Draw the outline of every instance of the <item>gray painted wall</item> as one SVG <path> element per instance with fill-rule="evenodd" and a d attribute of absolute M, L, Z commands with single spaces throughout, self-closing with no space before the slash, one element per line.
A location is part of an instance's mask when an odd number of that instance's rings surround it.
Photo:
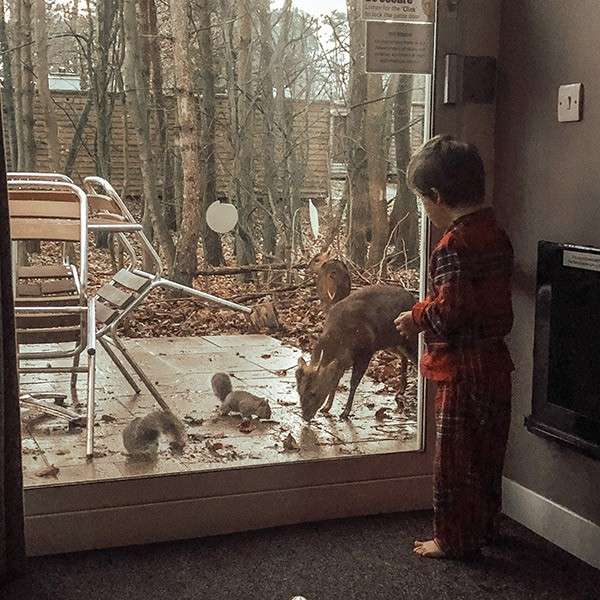
<path fill-rule="evenodd" d="M 514 375 L 513 422 L 507 458 L 506 476 L 600 525 L 600 463 L 531 434 L 524 428 L 523 419 L 531 410 L 531 392 L 536 244 L 540 239 L 600 246 L 600 5 L 597 0 L 503 0 L 501 20 L 499 64 L 499 93 L 496 117 L 495 175 L 495 206 L 500 220 L 510 233 L 515 248 L 517 272 L 514 298 L 515 324 L 511 338 L 511 347 L 517 370 Z M 584 118 L 581 123 L 558 123 L 556 115 L 558 85 L 583 81 L 585 87 Z"/>

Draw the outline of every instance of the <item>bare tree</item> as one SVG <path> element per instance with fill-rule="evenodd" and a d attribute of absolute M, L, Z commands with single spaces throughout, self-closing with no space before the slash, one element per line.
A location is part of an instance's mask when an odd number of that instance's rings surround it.
<path fill-rule="evenodd" d="M 386 108 L 382 75 L 370 74 L 368 78 L 368 103 L 367 108 L 368 128 L 366 134 L 366 144 L 368 160 L 368 176 L 371 229 L 371 242 L 369 248 L 367 263 L 370 266 L 377 264 L 382 260 L 388 236 L 388 223 L 386 191 L 388 164 L 387 159 L 390 135 L 387 129 Z"/>
<path fill-rule="evenodd" d="M 197 250 L 200 231 L 202 184 L 198 160 L 198 135 L 197 108 L 193 92 L 190 74 L 190 59 L 188 22 L 189 4 L 188 0 L 170 0 L 171 18 L 174 41 L 174 57 L 177 107 L 179 131 L 179 144 L 182 161 L 183 179 L 183 193 L 182 216 L 176 248 L 173 276 L 180 283 L 191 285 L 197 270 Z"/>
<path fill-rule="evenodd" d="M 223 30 L 227 75 L 227 91 L 230 117 L 229 138 L 233 156 L 231 170 L 230 199 L 236 204 L 239 215 L 235 244 L 236 258 L 239 265 L 252 264 L 257 260 L 251 228 L 250 214 L 254 200 L 253 138 L 254 128 L 254 107 L 252 93 L 252 16 L 250 0 L 242 0 L 234 9 L 233 5 L 225 0 L 221 0 L 222 17 L 226 23 Z"/>
<path fill-rule="evenodd" d="M 148 74 L 151 84 L 151 97 L 158 136 L 157 153 L 157 159 L 159 186 L 163 210 L 167 223 L 175 228 L 177 227 L 174 208 L 172 172 L 172 150 L 170 146 L 167 107 L 164 91 L 163 63 L 161 53 L 160 35 L 158 20 L 156 0 L 142 0 L 140 4 L 143 26 L 143 33 L 148 59 Z"/>
<path fill-rule="evenodd" d="M 260 86 L 260 103 L 262 111 L 263 130 L 262 135 L 262 155 L 264 192 L 263 203 L 265 207 L 263 225 L 263 249 L 268 258 L 276 255 L 277 247 L 278 229 L 280 240 L 283 234 L 281 223 L 278 219 L 276 206 L 279 202 L 279 197 L 277 173 L 277 166 L 275 162 L 275 153 L 276 135 L 274 118 L 275 114 L 275 106 L 273 94 L 274 85 L 273 78 L 273 61 L 274 57 L 273 44 L 272 22 L 270 6 L 270 0 L 261 0 L 258 7 L 259 19 L 260 52 L 259 71 L 261 75 Z"/>
<path fill-rule="evenodd" d="M 216 140 L 216 126 L 217 120 L 215 75 L 212 18 L 212 13 L 209 0 L 198 0 L 199 31 L 198 35 L 200 55 L 199 75 L 202 85 L 201 137 L 200 161 L 203 169 L 202 220 L 201 231 L 205 262 L 210 265 L 215 266 L 225 264 L 220 237 L 208 227 L 204 217 L 209 206 L 217 200 Z"/>
<path fill-rule="evenodd" d="M 37 58 L 36 63 L 36 71 L 39 96 L 45 120 L 50 171 L 57 172 L 61 169 L 61 152 L 57 120 L 49 88 L 48 45 L 48 39 L 46 5 L 46 0 L 35 0 L 35 30 Z"/>
<path fill-rule="evenodd" d="M 365 138 L 366 124 L 367 80 L 364 65 L 365 41 L 364 23 L 360 19 L 360 0 L 347 0 L 348 16 L 350 28 L 350 57 L 351 63 L 350 86 L 350 103 L 347 128 L 348 144 L 348 171 L 350 198 L 350 226 L 348 244 L 350 258 L 357 265 L 364 266 L 366 260 L 368 244 L 367 240 L 369 207 L 368 163 Z"/>
<path fill-rule="evenodd" d="M 34 103 L 35 93 L 34 74 L 32 56 L 32 47 L 33 43 L 32 36 L 32 5 L 31 0 L 19 0 L 18 26 L 20 31 L 19 40 L 20 52 L 18 69 L 20 73 L 18 93 L 21 99 L 20 106 L 21 136 L 18 150 L 19 162 L 18 167 L 20 171 L 36 171 L 36 147 L 34 133 Z"/>
<path fill-rule="evenodd" d="M 165 222 L 157 192 L 155 162 L 152 150 L 153 146 L 150 133 L 148 87 L 148 82 L 143 75 L 139 26 L 136 13 L 136 0 L 124 0 L 123 23 L 126 40 L 126 48 L 124 66 L 124 75 L 125 89 L 135 126 L 140 153 L 145 210 L 150 214 L 153 229 L 157 236 L 166 259 L 170 272 L 174 264 L 175 252 L 175 247 Z"/>
<path fill-rule="evenodd" d="M 110 179 L 111 165 L 110 137 L 112 122 L 113 98 L 111 92 L 114 88 L 114 69 L 111 63 L 111 54 L 114 55 L 118 29 L 116 25 L 119 8 L 119 0 L 97 0 L 96 5 L 96 15 L 95 28 L 90 19 L 90 27 L 94 27 L 92 48 L 93 64 L 90 64 L 91 81 L 96 115 L 96 170 L 100 176 Z M 90 0 L 87 0 L 88 11 L 91 15 Z"/>
<path fill-rule="evenodd" d="M 414 195 L 408 188 L 406 184 L 406 170 L 411 154 L 411 145 L 410 141 L 412 93 L 414 85 L 412 75 L 401 75 L 398 79 L 394 105 L 394 117 L 393 121 L 397 176 L 397 188 L 396 195 L 390 218 L 390 230 L 396 229 L 394 237 L 394 245 L 406 253 L 407 258 L 411 259 L 417 256 L 419 252 L 418 243 L 418 209 Z"/>
<path fill-rule="evenodd" d="M 4 0 L 0 0 L 0 50 L 2 58 L 2 102 L 4 110 L 6 127 L 8 135 L 9 163 L 14 169 L 18 163 L 17 128 L 15 106 L 15 93 L 11 65 L 14 61 L 14 52 L 10 52 L 9 45 L 7 27 L 5 19 L 5 4 Z"/>

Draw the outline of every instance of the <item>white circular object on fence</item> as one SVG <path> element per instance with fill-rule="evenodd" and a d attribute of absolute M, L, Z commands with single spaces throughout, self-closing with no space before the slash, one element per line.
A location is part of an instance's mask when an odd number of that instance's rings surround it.
<path fill-rule="evenodd" d="M 236 225 L 238 221 L 238 211 L 234 205 L 227 203 L 223 203 L 219 201 L 214 201 L 208 208 L 206 212 L 206 221 L 209 227 L 214 231 L 221 234 L 231 231 Z"/>

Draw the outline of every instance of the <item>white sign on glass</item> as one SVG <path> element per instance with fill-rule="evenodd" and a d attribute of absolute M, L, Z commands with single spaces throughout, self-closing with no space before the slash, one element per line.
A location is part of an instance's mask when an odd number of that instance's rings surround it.
<path fill-rule="evenodd" d="M 432 24 L 367 21 L 366 26 L 366 72 L 371 73 L 430 74 L 433 70 L 433 55 L 434 33 Z"/>
<path fill-rule="evenodd" d="M 238 211 L 234 205 L 227 203 L 221 203 L 220 201 L 216 201 L 211 203 L 206 212 L 206 220 L 208 227 L 217 233 L 223 234 L 231 231 L 236 225 L 238 221 Z"/>
<path fill-rule="evenodd" d="M 365 20 L 409 22 L 432 23 L 434 20 L 435 6 L 435 0 L 362 0 L 363 6 L 362 16 Z"/>

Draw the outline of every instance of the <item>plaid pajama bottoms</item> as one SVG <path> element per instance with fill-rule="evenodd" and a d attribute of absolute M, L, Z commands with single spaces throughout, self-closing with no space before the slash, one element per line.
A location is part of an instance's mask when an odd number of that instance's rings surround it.
<path fill-rule="evenodd" d="M 439 383 L 436 400 L 437 424 L 436 452 L 434 470 L 434 535 L 444 552 L 453 557 L 464 558 L 477 555 L 486 538 L 494 535 L 495 520 L 501 509 L 501 483 L 504 459 L 510 423 L 511 389 L 511 373 L 498 373 L 473 381 Z"/>

